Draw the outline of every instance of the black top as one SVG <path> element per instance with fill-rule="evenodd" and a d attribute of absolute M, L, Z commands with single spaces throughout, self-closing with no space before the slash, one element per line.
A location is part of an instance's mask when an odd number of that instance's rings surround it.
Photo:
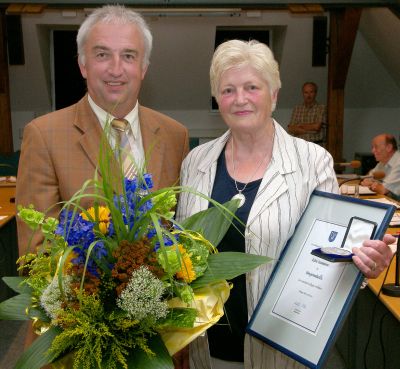
<path fill-rule="evenodd" d="M 245 329 L 248 323 L 247 314 L 246 287 L 245 274 L 231 280 L 233 287 L 230 292 L 230 296 L 225 305 L 225 314 L 220 320 L 207 331 L 211 356 L 218 358 L 222 360 L 244 362 L 244 343 Z M 233 179 L 229 174 L 226 167 L 225 155 L 223 150 L 218 160 L 215 180 L 211 198 L 221 203 L 225 203 L 238 193 Z M 218 251 L 232 251 L 245 252 L 244 226 L 235 221 L 234 222 L 239 231 L 232 225 L 231 225 L 226 234 L 218 246 Z M 236 216 L 246 225 L 248 216 L 261 182 L 261 178 L 248 184 L 243 192 L 246 198 L 245 204 L 236 211 Z M 237 181 L 237 188 L 242 189 L 246 184 Z"/>

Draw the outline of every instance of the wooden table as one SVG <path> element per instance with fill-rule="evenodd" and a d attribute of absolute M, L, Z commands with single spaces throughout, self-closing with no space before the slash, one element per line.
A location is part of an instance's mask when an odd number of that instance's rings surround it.
<path fill-rule="evenodd" d="M 0 189 L 0 216 L 5 216 L 7 217 L 0 220 L 0 228 L 16 216 L 15 194 L 16 190 L 15 183 L 7 183 L 1 182 Z"/>
<path fill-rule="evenodd" d="M 371 290 L 382 302 L 394 316 L 396 319 L 400 321 L 400 297 L 394 297 L 388 296 L 380 292 L 382 285 L 388 283 L 395 283 L 395 274 L 396 256 L 394 256 L 390 265 L 387 273 L 387 269 L 381 274 L 379 278 L 369 280 L 368 286 Z M 373 199 L 386 198 L 390 201 L 395 203 L 400 204 L 399 202 L 391 198 L 381 195 L 360 195 L 359 198 L 362 199 Z M 400 234 L 400 226 L 398 227 L 389 227 L 386 232 L 392 234 Z M 347 181 L 338 179 L 340 184 L 345 183 L 351 185 L 357 184 L 360 181 L 356 180 Z M 395 212 L 400 213 L 400 208 Z"/>
<path fill-rule="evenodd" d="M 13 292 L 7 287 L 1 279 L 4 276 L 12 276 L 17 275 L 17 268 L 16 263 L 18 256 L 18 249 L 17 236 L 16 221 L 15 217 L 16 213 L 15 196 L 15 183 L 8 183 L 0 182 L 0 216 L 6 216 L 0 220 L 0 302 L 14 295 Z"/>
<path fill-rule="evenodd" d="M 380 292 L 382 285 L 388 283 L 395 283 L 395 276 L 396 256 L 394 256 L 388 270 L 385 270 L 378 278 L 369 280 L 368 286 L 375 295 L 379 297 L 382 302 L 394 316 L 400 322 L 400 297 L 392 297 L 384 294 Z M 400 227 L 389 227 L 386 232 L 392 234 L 396 235 L 400 233 Z M 395 200 L 388 198 L 388 200 L 398 203 Z M 374 197 L 381 198 L 385 196 L 376 196 Z M 395 212 L 399 213 L 400 209 Z M 367 198 L 375 198 L 370 196 Z"/>
<path fill-rule="evenodd" d="M 392 261 L 390 265 L 389 270 L 386 277 L 386 271 L 382 273 L 380 277 L 373 280 L 369 280 L 368 286 L 374 294 L 378 296 L 380 300 L 388 309 L 394 316 L 400 322 L 400 297 L 393 297 L 386 295 L 380 291 L 382 286 L 387 283 L 395 283 L 395 275 L 396 255 Z"/>
<path fill-rule="evenodd" d="M 378 279 L 369 279 L 368 287 L 360 291 L 349 314 L 336 343 L 336 347 L 341 354 L 348 369 L 400 369 L 400 297 L 393 297 L 385 295 L 380 292 L 381 286 L 386 283 L 394 283 L 395 279 L 395 266 L 396 262 L 394 257 L 388 269 L 388 274 L 385 270 Z M 389 227 L 386 233 L 396 234 L 400 231 L 400 227 Z M 360 198 L 366 198 L 366 196 L 360 196 Z"/>

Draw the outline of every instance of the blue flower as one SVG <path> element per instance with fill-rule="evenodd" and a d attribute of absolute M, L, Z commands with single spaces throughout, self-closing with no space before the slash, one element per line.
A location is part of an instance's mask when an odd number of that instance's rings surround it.
<path fill-rule="evenodd" d="M 141 219 L 153 206 L 153 204 L 151 200 L 146 201 L 138 207 L 138 205 L 142 198 L 138 193 L 128 192 L 126 194 L 126 196 L 122 195 L 114 195 L 114 205 L 118 208 L 122 215 L 124 223 L 131 229 L 134 225 L 136 221 Z"/>
<path fill-rule="evenodd" d="M 77 245 L 81 245 L 86 248 L 93 242 L 95 238 L 94 231 L 94 225 L 92 222 L 84 220 L 80 215 L 71 211 L 67 212 L 64 208 L 60 216 L 60 222 L 55 232 L 58 236 L 59 235 L 63 236 L 67 243 L 71 246 Z"/>
<path fill-rule="evenodd" d="M 94 226 L 92 222 L 84 220 L 80 215 L 76 213 L 74 214 L 72 211 L 68 212 L 64 209 L 61 213 L 60 218 L 60 222 L 55 232 L 57 234 L 63 236 L 69 246 L 77 246 L 73 248 L 73 250 L 77 256 L 70 261 L 74 264 L 81 265 L 86 262 L 88 247 L 95 241 Z M 108 256 L 108 253 L 103 241 L 98 241 L 93 248 L 90 255 L 87 266 L 88 271 L 93 275 L 99 277 L 96 260 L 100 261 Z M 114 231 L 112 226 L 110 231 L 112 235 Z"/>
<path fill-rule="evenodd" d="M 179 235 L 174 235 L 175 240 L 173 240 L 168 236 L 163 236 L 164 246 L 171 246 L 175 243 L 174 242 L 178 241 Z M 160 243 L 158 240 L 155 244 L 154 249 L 154 251 L 157 251 L 160 247 Z"/>
<path fill-rule="evenodd" d="M 143 175 L 144 181 L 141 185 L 141 188 L 144 190 L 148 190 L 153 188 L 152 174 L 147 173 Z"/>
<path fill-rule="evenodd" d="M 132 179 L 125 178 L 124 180 L 125 190 L 126 192 L 130 192 L 135 193 L 137 189 L 137 181 L 136 177 Z"/>

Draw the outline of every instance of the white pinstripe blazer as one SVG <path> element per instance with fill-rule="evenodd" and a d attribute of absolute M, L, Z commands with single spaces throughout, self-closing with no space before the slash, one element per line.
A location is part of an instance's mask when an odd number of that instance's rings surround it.
<path fill-rule="evenodd" d="M 247 299 L 249 316 L 251 316 L 284 246 L 293 233 L 297 223 L 303 212 L 314 189 L 338 193 L 338 186 L 333 167 L 332 156 L 321 146 L 291 136 L 274 120 L 275 134 L 272 158 L 263 178 L 249 215 L 245 233 L 246 252 L 270 257 L 276 260 L 261 267 L 247 275 Z M 192 150 L 183 162 L 181 172 L 181 184 L 192 188 L 211 197 L 217 165 L 217 160 L 231 134 L 228 130 L 224 135 Z M 245 352 L 245 369 L 279 369 L 304 367 L 289 358 L 252 337 L 246 335 Z M 180 195 L 176 218 L 181 219 L 208 207 L 207 200 L 187 192 Z M 191 345 L 191 369 L 203 369 L 210 368 L 207 341 L 199 339 Z"/>

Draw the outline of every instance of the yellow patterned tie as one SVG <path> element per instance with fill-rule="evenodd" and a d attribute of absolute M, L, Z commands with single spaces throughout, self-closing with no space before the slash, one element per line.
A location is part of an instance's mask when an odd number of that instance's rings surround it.
<path fill-rule="evenodd" d="M 125 177 L 132 179 L 136 173 L 135 166 L 132 160 L 131 155 L 131 148 L 129 143 L 128 134 L 130 127 L 129 122 L 124 119 L 113 119 L 111 125 L 115 132 L 116 142 L 116 147 L 118 151 L 118 157 L 124 172 Z"/>

